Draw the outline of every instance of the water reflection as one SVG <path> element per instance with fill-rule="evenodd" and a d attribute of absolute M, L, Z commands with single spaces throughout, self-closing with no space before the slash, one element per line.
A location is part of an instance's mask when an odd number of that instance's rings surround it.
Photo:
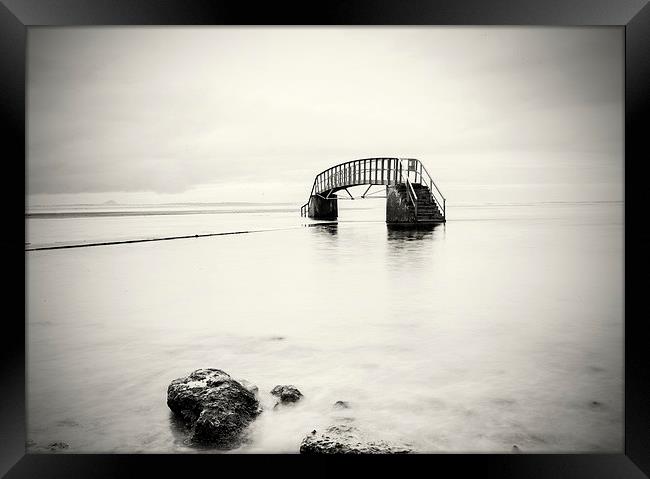
<path fill-rule="evenodd" d="M 319 223 L 315 224 L 312 224 L 308 226 L 318 233 L 326 233 L 332 236 L 336 236 L 338 233 L 338 223 Z"/>
<path fill-rule="evenodd" d="M 171 412 L 169 412 L 169 423 L 170 429 L 173 439 L 174 445 L 178 447 L 186 446 L 188 444 L 188 440 L 191 430 L 184 421 L 177 416 Z"/>
<path fill-rule="evenodd" d="M 387 224 L 387 238 L 389 241 L 404 242 L 408 241 L 425 240 L 433 238 L 436 228 L 441 228 L 441 224 L 404 225 L 395 225 Z"/>
<path fill-rule="evenodd" d="M 440 235 L 444 228 L 439 224 L 429 224 L 427 225 L 387 225 L 386 260 L 391 272 L 404 270 L 409 272 L 411 279 L 420 278 L 424 279 L 429 273 L 433 265 L 433 252 L 434 242 L 440 240 Z"/>

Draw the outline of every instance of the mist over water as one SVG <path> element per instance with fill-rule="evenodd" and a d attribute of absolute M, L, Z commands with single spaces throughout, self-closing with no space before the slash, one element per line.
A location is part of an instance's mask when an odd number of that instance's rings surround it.
<path fill-rule="evenodd" d="M 297 452 L 301 439 L 311 431 L 342 422 L 354 424 L 376 438 L 406 442 L 419 452 L 510 452 L 515 443 L 523 452 L 621 452 L 623 448 L 623 203 L 611 202 L 459 205 L 449 210 L 447 224 L 420 230 L 389 229 L 383 221 L 383 201 L 342 203 L 339 223 L 315 225 L 284 206 L 250 211 L 235 208 L 219 213 L 170 215 L 29 217 L 26 221 L 29 246 L 59 245 L 175 234 L 196 234 L 246 230 L 266 230 L 258 233 L 124 245 L 26 252 L 27 296 L 28 439 L 39 445 L 62 440 L 70 445 L 69 452 L 207 452 L 186 445 L 186 436 L 166 405 L 167 385 L 198 368 L 215 367 L 258 385 L 264 411 L 250 428 L 249 441 L 233 452 Z M 295 384 L 305 396 L 296 406 L 274 409 L 269 391 L 277 384 Z M 339 399 L 350 403 L 351 409 L 336 410 L 331 406 Z"/>

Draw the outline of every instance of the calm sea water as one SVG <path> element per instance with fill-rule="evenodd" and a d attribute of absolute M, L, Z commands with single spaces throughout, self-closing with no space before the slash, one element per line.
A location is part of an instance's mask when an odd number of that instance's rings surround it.
<path fill-rule="evenodd" d="M 169 382 L 198 368 L 215 367 L 257 384 L 266 410 L 250 428 L 250 442 L 234 452 L 296 452 L 305 434 L 342 420 L 350 421 L 377 438 L 407 442 L 420 452 L 509 452 L 515 443 L 524 452 L 621 452 L 623 448 L 623 203 L 543 203 L 511 205 L 459 205 L 449 210 L 447 223 L 427 231 L 389 230 L 383 221 L 383 203 L 365 202 L 366 210 L 343 209 L 338 225 L 309 225 L 287 206 L 205 209 L 204 214 L 36 217 L 26 219 L 28 247 L 163 236 L 249 230 L 266 230 L 247 234 L 110 246 L 26 252 L 27 287 L 28 435 L 33 451 L 53 441 L 69 443 L 68 452 L 198 452 L 187 445 L 165 402 Z M 295 384 L 306 396 L 294 407 L 272 409 L 271 388 L 277 384 Z M 342 413 L 331 407 L 336 400 L 348 401 L 352 407 Z"/>

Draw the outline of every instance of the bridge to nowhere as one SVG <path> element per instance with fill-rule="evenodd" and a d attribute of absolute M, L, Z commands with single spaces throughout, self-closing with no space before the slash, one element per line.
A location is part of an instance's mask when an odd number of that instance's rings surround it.
<path fill-rule="evenodd" d="M 369 185 L 362 197 L 378 197 L 368 193 L 372 185 L 386 185 L 386 222 L 390 224 L 428 224 L 445 222 L 445 199 L 421 161 L 410 158 L 365 158 L 351 161 L 332 166 L 315 177 L 308 201 L 301 208 L 301 216 L 319 220 L 335 220 L 338 216 L 338 200 L 347 198 L 337 196 L 336 192 L 346 190 L 350 200 L 354 198 L 347 189 L 354 186 Z"/>

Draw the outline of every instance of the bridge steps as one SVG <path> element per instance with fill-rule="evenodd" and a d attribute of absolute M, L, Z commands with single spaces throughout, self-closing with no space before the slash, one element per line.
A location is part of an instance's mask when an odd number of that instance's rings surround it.
<path fill-rule="evenodd" d="M 417 209 L 416 222 L 437 222 L 444 221 L 444 218 L 438 206 L 432 197 L 430 189 L 425 185 L 413 184 L 413 189 L 417 197 Z M 407 197 L 406 185 L 397 185 L 396 188 L 401 195 Z M 407 207 L 415 216 L 415 207 L 410 201 L 405 202 Z"/>

